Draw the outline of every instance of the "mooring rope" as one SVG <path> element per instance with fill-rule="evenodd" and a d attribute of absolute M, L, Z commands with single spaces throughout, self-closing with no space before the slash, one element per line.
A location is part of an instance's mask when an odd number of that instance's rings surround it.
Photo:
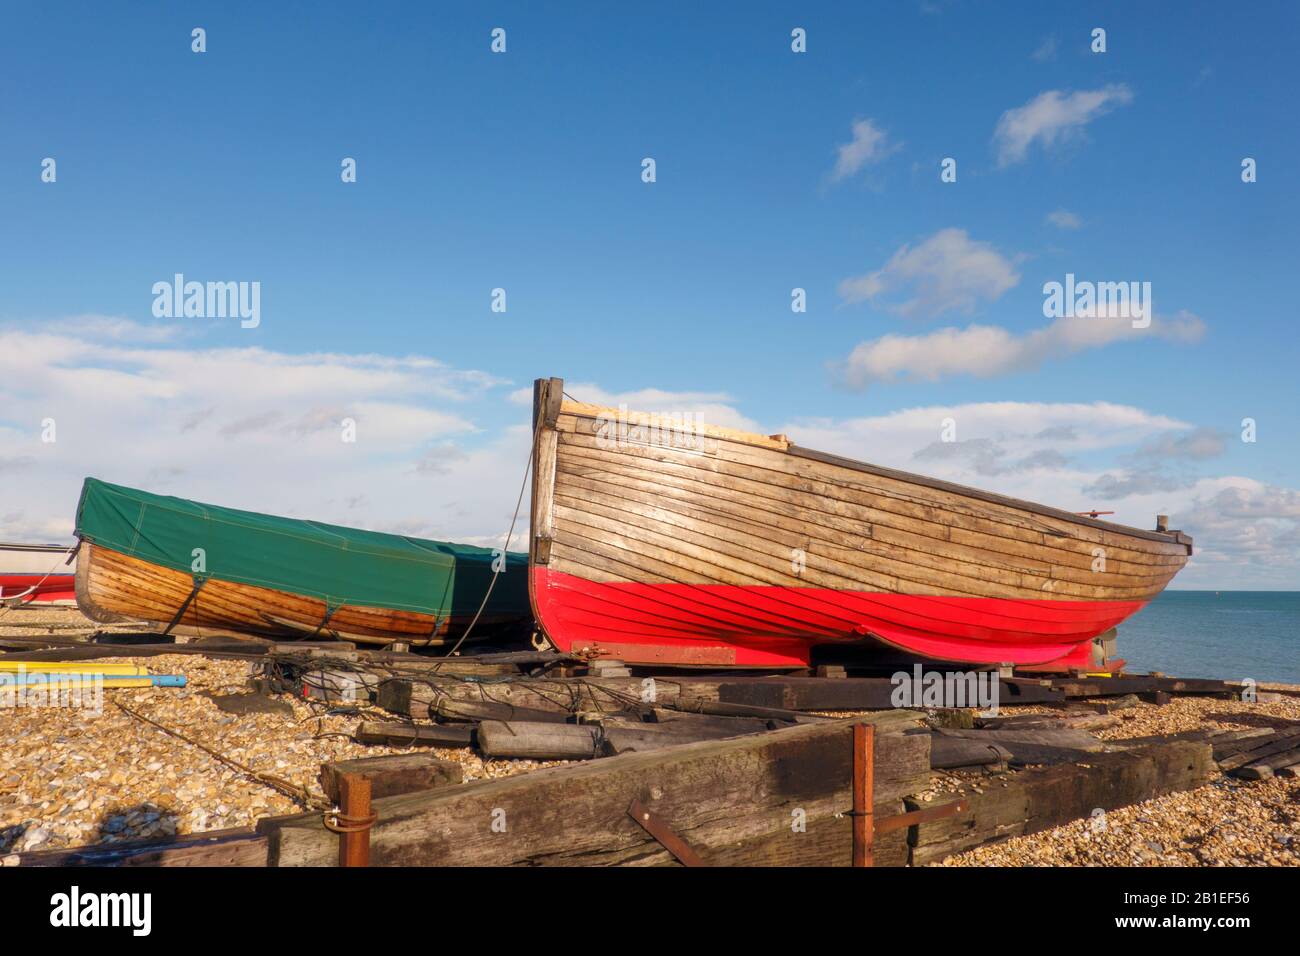
<path fill-rule="evenodd" d="M 531 470 L 540 430 L 540 416 L 538 422 L 534 424 L 532 439 L 530 443 L 530 449 L 514 511 L 503 545 L 500 567 L 495 568 L 484 597 L 469 625 L 449 652 L 434 666 L 433 673 L 437 672 L 446 658 L 454 656 L 473 630 L 486 606 L 499 576 L 506 566 L 509 546 L 522 504 L 522 499 L 528 484 L 528 477 Z"/>
<path fill-rule="evenodd" d="M 8 610 L 26 603 L 22 599 L 36 592 L 39 588 L 62 564 L 66 564 L 68 560 L 68 555 L 75 553 L 80 544 L 78 543 L 65 550 L 55 563 L 41 578 L 37 583 L 21 593 L 0 599 L 0 610 Z"/>
<path fill-rule="evenodd" d="M 274 775 L 258 771 L 145 715 L 131 709 L 120 701 L 113 701 L 117 706 L 132 718 L 149 724 L 169 735 L 181 740 L 203 751 L 219 761 L 296 801 L 310 810 L 320 810 L 325 811 L 331 809 L 325 802 L 313 797 L 306 788 Z"/>

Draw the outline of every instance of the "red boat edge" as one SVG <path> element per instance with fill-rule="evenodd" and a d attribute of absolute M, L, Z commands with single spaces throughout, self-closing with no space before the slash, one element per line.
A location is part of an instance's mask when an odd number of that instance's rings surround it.
<path fill-rule="evenodd" d="M 66 601 L 75 602 L 75 575 L 64 573 L 47 575 L 19 573 L 0 573 L 0 600 L 21 599 L 21 603 L 45 604 Z"/>

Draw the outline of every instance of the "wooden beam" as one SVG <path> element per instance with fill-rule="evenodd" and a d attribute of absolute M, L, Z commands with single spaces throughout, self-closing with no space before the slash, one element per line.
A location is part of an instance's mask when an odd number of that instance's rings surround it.
<path fill-rule="evenodd" d="M 849 865 L 852 846 L 848 812 L 852 807 L 852 726 L 864 720 L 876 726 L 874 812 L 885 817 L 902 811 L 902 798 L 929 785 L 929 734 L 905 735 L 901 730 L 921 725 L 915 713 L 891 711 L 843 721 L 829 721 L 719 741 L 696 743 L 590 761 L 420 793 L 378 799 L 373 804 L 380 817 L 371 834 L 371 858 L 374 865 L 660 865 L 672 863 L 672 856 L 628 816 L 627 807 L 634 797 L 682 836 L 708 865 Z M 337 857 L 336 838 L 323 828 L 318 813 L 262 820 L 258 830 L 270 839 L 272 866 L 332 865 Z M 877 865 L 899 865 L 906 861 L 906 835 L 901 832 L 876 842 Z"/>

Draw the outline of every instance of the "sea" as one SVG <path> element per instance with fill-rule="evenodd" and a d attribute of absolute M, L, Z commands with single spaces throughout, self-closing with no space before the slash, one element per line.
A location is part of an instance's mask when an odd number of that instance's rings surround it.
<path fill-rule="evenodd" d="M 1300 683 L 1300 592 L 1228 591 L 1165 591 L 1132 618 L 1119 625 L 1117 656 L 1127 661 L 1126 670 L 1136 672 L 1158 671 L 1170 676 Z"/>

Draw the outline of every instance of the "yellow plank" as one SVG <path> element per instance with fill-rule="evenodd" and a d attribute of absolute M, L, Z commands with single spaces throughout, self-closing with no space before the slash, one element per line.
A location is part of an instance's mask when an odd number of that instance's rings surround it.
<path fill-rule="evenodd" d="M 115 663 L 106 663 L 94 661 L 62 662 L 28 662 L 0 660 L 0 672 L 12 672 L 25 671 L 29 673 L 46 672 L 71 673 L 97 673 L 132 676 L 149 674 L 148 668 L 138 665 Z"/>

